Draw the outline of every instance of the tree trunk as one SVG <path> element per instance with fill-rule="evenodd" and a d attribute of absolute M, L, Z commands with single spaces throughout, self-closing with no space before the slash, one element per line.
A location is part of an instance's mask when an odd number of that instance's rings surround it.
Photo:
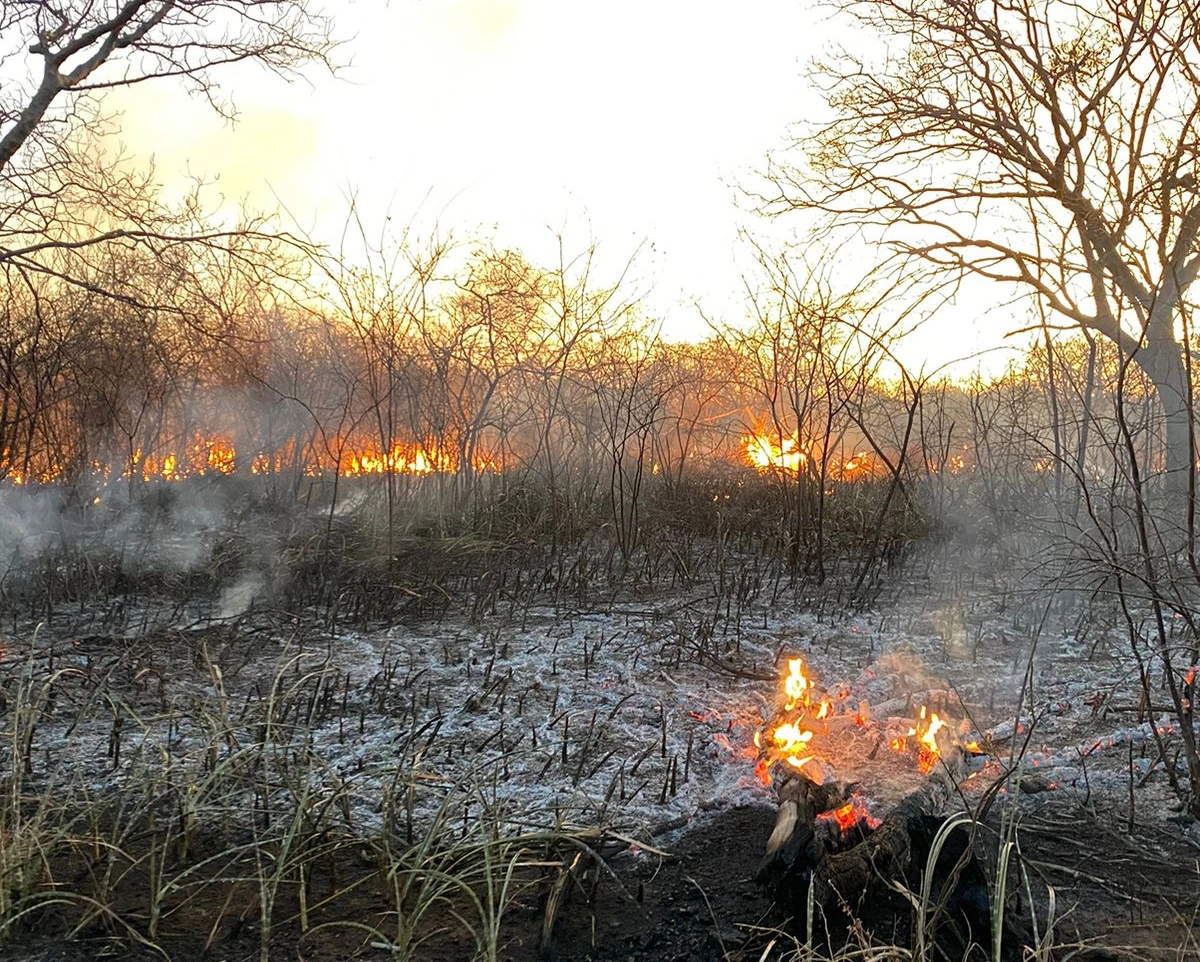
<path fill-rule="evenodd" d="M 1161 405 L 1164 428 L 1164 468 L 1161 508 L 1153 513 L 1166 534 L 1173 529 L 1183 532 L 1187 524 L 1189 502 L 1193 494 L 1194 451 L 1191 402 L 1187 371 L 1182 354 L 1183 348 L 1171 337 L 1149 339 L 1133 358 L 1154 385 Z"/>

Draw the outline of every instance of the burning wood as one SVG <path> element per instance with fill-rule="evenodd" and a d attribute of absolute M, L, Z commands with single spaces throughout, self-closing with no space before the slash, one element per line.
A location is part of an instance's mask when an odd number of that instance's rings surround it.
<path fill-rule="evenodd" d="M 767 726 L 765 771 L 781 759 L 787 763 L 779 788 L 779 813 L 755 878 L 794 918 L 806 918 L 810 899 L 826 925 L 839 918 L 889 915 L 886 925 L 911 915 L 911 904 L 896 898 L 896 884 L 915 892 L 948 806 L 967 774 L 967 751 L 958 744 L 949 721 L 923 704 L 912 718 L 875 721 L 865 703 L 852 712 L 838 712 L 835 700 L 822 693 L 798 658 L 789 660 L 782 686 L 782 705 L 777 719 Z M 974 858 L 969 834 L 959 827 L 943 843 L 943 856 L 938 860 L 935 889 L 945 898 L 952 947 L 963 951 L 973 943 L 986 944 L 989 918 L 986 880 Z M 920 771 L 924 778 L 885 812 L 879 811 L 880 799 L 864 795 L 863 786 L 833 780 L 835 762 L 844 760 L 851 745 L 836 753 L 822 740 L 834 732 L 840 732 L 844 743 L 857 732 L 876 743 L 868 759 L 884 744 L 909 761 L 901 770 Z M 888 710 L 908 706 L 889 701 Z"/>
<path fill-rule="evenodd" d="M 898 753 L 905 754 L 915 751 L 919 769 L 925 773 L 931 772 L 941 755 L 937 740 L 938 733 L 947 727 L 947 723 L 935 712 L 928 712 L 926 706 L 922 706 L 915 724 L 902 735 L 891 740 L 890 747 Z"/>
<path fill-rule="evenodd" d="M 767 738 L 756 736 L 756 744 L 762 753 L 758 774 L 764 784 L 770 784 L 772 768 L 781 762 L 795 770 L 804 770 L 810 779 L 819 783 L 825 780 L 828 764 L 820 760 L 820 738 L 856 728 L 872 732 L 879 727 L 867 702 L 860 700 L 852 711 L 846 708 L 850 692 L 844 687 L 835 698 L 819 688 L 800 657 L 788 659 L 786 673 L 781 680 L 781 706 L 775 718 L 766 726 Z M 888 746 L 897 754 L 910 756 L 922 773 L 931 772 L 941 755 L 941 743 L 951 738 L 949 723 L 937 712 L 922 703 L 913 719 L 885 719 L 883 726 Z M 879 706 L 886 711 L 913 708 L 912 699 L 896 699 Z"/>
<path fill-rule="evenodd" d="M 931 866 L 936 839 L 946 820 L 942 814 L 966 772 L 965 753 L 958 746 L 943 754 L 920 786 L 881 818 L 870 815 L 867 801 L 854 787 L 841 784 L 816 785 L 798 771 L 780 788 L 780 811 L 755 878 L 794 919 L 810 918 L 825 935 L 854 922 L 891 931 L 911 918 L 912 904 L 897 892 L 920 892 L 922 872 L 932 872 L 930 907 L 941 906 L 937 936 L 948 958 L 971 958 L 977 947 L 988 944 L 990 913 L 987 880 L 973 853 L 971 832 L 960 826 L 952 827 Z"/>

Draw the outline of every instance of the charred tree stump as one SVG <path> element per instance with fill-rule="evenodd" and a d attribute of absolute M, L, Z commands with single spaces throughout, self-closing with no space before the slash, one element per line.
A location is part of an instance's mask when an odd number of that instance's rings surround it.
<path fill-rule="evenodd" d="M 964 751 L 957 747 L 946 753 L 921 786 L 900 801 L 872 830 L 860 818 L 849 831 L 841 831 L 834 821 L 819 817 L 840 807 L 852 796 L 849 785 L 816 785 L 800 773 L 780 789 L 780 811 L 755 879 L 794 920 L 806 920 L 810 897 L 816 923 L 828 940 L 855 920 L 891 939 L 909 934 L 915 907 L 897 888 L 917 893 L 936 837 L 945 821 L 943 814 L 966 770 Z M 917 912 L 936 907 L 927 933 L 948 959 L 986 958 L 990 937 L 990 906 L 987 879 L 974 855 L 972 832 L 959 826 L 944 839 L 930 884 L 930 905 L 917 908 Z"/>
<path fill-rule="evenodd" d="M 767 844 L 766 853 L 756 873 L 756 881 L 765 888 L 778 892 L 799 876 L 806 882 L 812 869 L 824 861 L 828 842 L 817 830 L 817 816 L 844 805 L 851 792 L 851 787 L 843 784 L 818 784 L 799 774 L 781 787 L 778 818 Z"/>
<path fill-rule="evenodd" d="M 847 850 L 828 854 L 819 867 L 814 877 L 816 899 L 822 907 L 829 908 L 836 904 L 857 908 L 874 881 L 878 879 L 900 881 L 908 879 L 912 867 L 923 868 L 923 861 L 914 857 L 921 853 L 914 850 L 917 841 L 924 836 L 928 819 L 939 816 L 965 775 L 965 758 L 961 749 L 953 748 L 931 772 L 919 788 L 904 798 L 863 842 Z M 928 857 L 928 846 L 920 846 L 925 848 L 924 855 Z"/>

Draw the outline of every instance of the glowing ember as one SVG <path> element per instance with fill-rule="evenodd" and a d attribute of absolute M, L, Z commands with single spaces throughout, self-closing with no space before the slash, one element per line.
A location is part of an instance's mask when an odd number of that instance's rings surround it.
<path fill-rule="evenodd" d="M 817 815 L 817 821 L 835 822 L 843 835 L 860 823 L 865 824 L 867 828 L 873 830 L 881 825 L 881 820 L 874 817 L 869 813 L 865 799 L 860 795 L 854 795 L 846 804 L 832 811 Z"/>
<path fill-rule="evenodd" d="M 781 762 L 793 770 L 803 769 L 806 779 L 818 784 L 823 783 L 832 771 L 825 751 L 829 736 L 868 729 L 878 731 L 880 724 L 872 719 L 870 707 L 865 700 L 852 707 L 852 688 L 838 685 L 833 697 L 817 684 L 800 657 L 786 658 L 786 668 L 781 674 L 778 713 L 754 736 L 752 752 L 757 752 L 758 763 L 754 772 L 765 787 L 771 785 L 771 768 Z M 922 705 L 915 719 L 900 721 L 900 727 L 890 727 L 885 736 L 892 751 L 908 757 L 922 773 L 928 774 L 936 767 L 944 751 L 952 744 L 960 744 L 950 724 L 937 713 Z M 974 754 L 983 753 L 977 742 L 966 742 L 964 749 Z M 855 753 L 851 750 L 849 763 L 852 768 Z"/>

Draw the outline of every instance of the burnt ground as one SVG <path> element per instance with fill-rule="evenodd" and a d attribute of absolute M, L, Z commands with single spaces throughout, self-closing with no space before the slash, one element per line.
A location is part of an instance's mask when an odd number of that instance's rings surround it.
<path fill-rule="evenodd" d="M 784 908 L 774 905 L 751 881 L 775 817 L 772 808 L 752 807 L 725 812 L 710 823 L 682 836 L 667 859 L 628 855 L 612 862 L 624 891 L 614 881 L 602 882 L 591 906 L 580 900 L 567 909 L 557 929 L 553 958 L 565 962 L 615 962 L 619 960 L 725 962 L 758 960 L 769 942 L 786 945 L 790 928 Z M 1067 809 L 1026 822 L 1020 830 L 1021 850 L 1043 918 L 1047 884 L 1056 890 L 1055 942 L 1061 946 L 1060 959 L 1087 945 L 1086 958 L 1122 960 L 1178 960 L 1200 958 L 1200 848 L 1181 831 L 1135 829 L 1134 835 L 1091 812 Z M 1009 915 L 1028 931 L 1027 904 L 1023 896 L 1010 900 Z M 537 958 L 536 953 L 513 952 L 512 959 Z"/>
<path fill-rule="evenodd" d="M 665 856 L 631 848 L 607 857 L 605 870 L 578 872 L 568 885 L 549 948 L 540 948 L 544 898 L 530 895 L 511 908 L 499 959 L 562 962 L 683 962 L 740 962 L 760 959 L 771 941 L 778 950 L 790 943 L 785 916 L 751 880 L 775 817 L 770 807 L 749 806 L 724 811 L 664 844 Z M 1182 832 L 1137 830 L 1133 833 L 1088 811 L 1062 811 L 1023 824 L 1020 847 L 1036 893 L 1053 885 L 1056 900 L 1055 959 L 1182 960 L 1200 957 L 1198 911 L 1200 904 L 1200 848 Z M 162 955 L 113 934 L 95 933 L 75 939 L 27 938 L 0 953 L 7 962 L 96 962 L 113 959 L 163 959 Z M 191 931 L 178 930 L 162 945 L 173 961 L 251 960 L 259 957 L 259 937 L 251 921 L 234 922 L 210 945 L 213 916 L 196 912 Z M 315 929 L 304 935 L 286 926 L 272 942 L 271 959 L 322 962 L 353 958 L 384 959 L 389 953 L 359 943 L 343 929 Z M 415 957 L 432 962 L 467 960 L 475 953 L 472 941 L 449 924 L 422 946 Z M 365 889 L 358 898 L 341 903 L 340 916 L 367 919 L 381 912 L 380 896 Z M 1026 918 L 1024 895 L 1010 900 L 1010 916 Z"/>
<path fill-rule="evenodd" d="M 635 819 L 615 823 L 625 835 L 649 840 L 638 848 L 604 836 L 601 865 L 586 857 L 562 880 L 563 901 L 549 946 L 541 946 L 546 901 L 565 853 L 553 850 L 519 885 L 499 932 L 497 959 L 582 962 L 785 959 L 787 916 L 752 881 L 776 814 L 767 791 L 751 787 L 750 734 L 765 721 L 780 655 L 803 652 L 832 680 L 844 671 L 854 695 L 908 717 L 895 700 L 944 687 L 942 669 L 985 727 L 1007 720 L 1008 739 L 1022 732 L 1019 689 L 1026 672 L 1018 614 L 972 609 L 954 597 L 947 608 L 916 595 L 913 613 L 825 625 L 810 615 L 739 614 L 727 638 L 700 625 L 695 606 L 638 604 L 594 612 L 522 612 L 487 633 L 457 622 L 374 635 L 280 628 L 274 616 L 185 630 L 58 624 L 23 649 L 17 630 L 0 659 L 10 706 L 29 658 L 54 697 L 42 705 L 28 761 L 52 803 L 64 783 L 95 797 L 119 790 L 138 757 L 129 732 L 178 719 L 194 722 L 190 734 L 169 729 L 147 745 L 168 745 L 196 772 L 214 743 L 224 753 L 224 730 L 196 727 L 219 679 L 231 705 L 252 719 L 277 678 L 290 697 L 278 707 L 287 718 L 308 704 L 329 770 L 345 755 L 346 799 L 376 801 L 382 781 L 407 759 L 415 785 L 435 770 L 448 775 L 484 768 L 497 777 L 492 792 L 515 812 L 556 813 L 561 789 L 578 781 L 592 799 L 611 797 L 614 784 Z M 1138 733 L 1137 680 L 1126 669 L 1120 638 L 1109 648 L 1102 628 L 1090 621 L 1074 634 L 1038 640 L 1038 713 L 1029 728 L 1027 757 L 1043 776 L 1026 778 L 989 817 L 994 832 L 1001 817 L 1015 818 L 1029 885 L 1011 883 L 1009 918 L 1026 921 L 1030 893 L 1044 921 L 1052 886 L 1059 962 L 1084 943 L 1092 957 L 1160 962 L 1200 958 L 1200 830 L 1178 816 L 1179 801 L 1164 772 L 1175 743 L 1160 746 Z M 145 857 L 163 823 L 98 834 L 127 846 L 107 922 L 76 931 L 80 903 L 28 918 L 16 941 L 0 948 L 2 962 L 87 962 L 104 959 L 235 962 L 263 959 L 255 855 L 245 847 L 244 819 L 230 818 L 223 837 L 196 838 L 188 857 L 164 866 L 192 884 L 192 867 L 223 851 L 242 853 L 211 865 L 218 877 L 174 892 L 155 948 L 137 941 L 147 926 Z M 293 887 L 275 905 L 267 962 L 403 959 L 366 930 L 389 931 L 388 865 L 372 859 L 357 831 L 331 838 L 338 856 L 312 858 L 310 925 L 301 933 Z M 474 935 L 445 911 L 431 917 L 412 959 L 453 962 L 477 957 Z M 103 872 L 92 852 L 76 850 L 49 867 L 41 895 L 94 891 Z M 841 770 L 887 732 L 883 717 L 871 736 L 849 730 L 825 749 Z M 919 780 L 910 759 L 883 754 L 871 764 L 877 776 L 898 766 Z M 301 647 L 320 670 L 303 677 L 290 666 Z M 126 720 L 124 753 L 112 751 L 119 708 Z M 140 777 L 164 791 L 172 785 L 152 770 Z M 985 864 L 997 848 L 994 834 L 978 850 Z M 735 657 L 750 670 L 735 678 L 724 667 Z M 328 818 L 322 831 L 365 824 Z M 257 727 L 240 721 L 231 731 L 248 739 Z M 242 796 L 213 794 L 214 811 Z M 642 783 L 612 779 L 619 764 Z M 441 732 L 423 768 L 415 761 Z M 988 736 L 1005 745 L 999 725 Z"/>

